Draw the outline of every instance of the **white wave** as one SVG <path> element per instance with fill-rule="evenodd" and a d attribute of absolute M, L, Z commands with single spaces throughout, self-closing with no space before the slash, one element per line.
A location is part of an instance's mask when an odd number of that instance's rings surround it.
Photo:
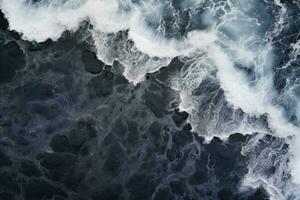
<path fill-rule="evenodd" d="M 50 38 L 56 41 L 62 34 L 65 30 L 76 31 L 79 27 L 80 23 L 85 20 L 89 20 L 99 29 L 105 32 L 116 32 L 120 30 L 127 29 L 129 26 L 127 13 L 120 12 L 118 0 L 103 0 L 99 1 L 87 0 L 86 1 L 74 0 L 68 1 L 64 4 L 59 4 L 58 1 L 53 1 L 47 2 L 41 1 L 41 3 L 34 5 L 28 3 L 28 0 L 2 0 L 1 4 L 1 8 L 5 14 L 9 21 L 10 29 L 21 33 L 24 39 L 32 41 L 42 42 Z"/>
<path fill-rule="evenodd" d="M 229 134 L 235 131 L 245 130 L 254 132 L 258 130 L 269 132 L 265 129 L 270 128 L 273 133 L 284 138 L 292 136 L 296 139 L 290 144 L 293 154 L 291 166 L 294 182 L 300 183 L 300 158 L 297 154 L 299 150 L 299 128 L 289 123 L 282 108 L 274 103 L 278 95 L 274 89 L 273 82 L 273 57 L 271 36 L 281 32 L 283 25 L 286 8 L 277 0 L 273 4 L 280 8 L 280 15 L 276 16 L 276 25 L 273 30 L 264 35 L 259 32 L 261 25 L 257 18 L 249 15 L 250 10 L 255 6 L 253 1 L 229 1 L 222 4 L 211 3 L 201 20 L 208 20 L 206 30 L 197 30 L 180 37 L 165 37 L 167 31 L 163 19 L 166 14 L 165 8 L 171 9 L 173 13 L 169 17 L 174 17 L 174 27 L 179 28 L 177 17 L 179 14 L 168 1 L 142 1 L 137 5 L 128 0 L 121 1 L 115 0 L 85 0 L 51 1 L 43 1 L 34 5 L 27 0 L 1 0 L 0 5 L 9 21 L 10 29 L 19 32 L 25 40 L 41 42 L 50 38 L 56 41 L 65 30 L 76 31 L 79 27 L 81 22 L 87 20 L 94 26 L 91 30 L 98 57 L 106 63 L 111 65 L 116 59 L 125 66 L 124 77 L 135 83 L 142 81 L 146 73 L 151 73 L 169 64 L 174 57 L 179 57 L 184 63 L 184 67 L 177 77 L 172 77 L 171 86 L 180 92 L 181 100 L 180 108 L 187 111 L 191 114 L 190 121 L 194 127 L 202 133 L 207 132 L 211 135 L 217 135 L 217 131 L 223 130 L 222 134 Z M 193 91 L 207 78 L 212 78 L 224 92 L 225 100 L 217 105 L 212 104 L 216 113 L 212 118 L 208 118 L 209 123 L 200 123 L 201 119 L 197 110 L 203 98 L 193 95 Z M 260 127 L 254 125 L 243 117 L 239 123 L 234 122 L 239 119 L 232 115 L 229 120 L 218 128 L 217 120 L 222 121 L 217 114 L 222 108 L 226 101 L 232 110 L 242 109 L 247 117 L 267 115 L 269 127 Z M 183 9 L 190 10 L 190 16 L 194 16 L 204 1 L 183 1 L 179 6 Z M 276 188 L 277 192 L 286 188 L 268 178 L 266 185 L 271 188 Z M 243 71 L 235 66 L 238 64 L 243 66 L 248 70 L 252 70 L 255 75 L 254 80 L 249 80 L 249 76 Z M 257 179 L 259 174 L 252 173 L 248 178 Z"/>

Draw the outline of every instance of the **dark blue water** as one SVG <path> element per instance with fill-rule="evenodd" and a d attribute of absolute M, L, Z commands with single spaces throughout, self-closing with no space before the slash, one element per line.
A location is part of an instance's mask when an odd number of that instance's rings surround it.
<path fill-rule="evenodd" d="M 234 0 L 179 0 L 149 1 L 67 0 L 63 1 L 49 0 L 1 0 L 0 34 L 0 199 L 33 200 L 47 199 L 92 200 L 127 199 L 190 199 L 250 200 L 257 199 L 299 199 L 300 159 L 297 154 L 299 150 L 300 76 L 299 58 L 300 52 L 299 32 L 300 18 L 300 4 L 295 1 L 272 0 L 258 1 Z"/>

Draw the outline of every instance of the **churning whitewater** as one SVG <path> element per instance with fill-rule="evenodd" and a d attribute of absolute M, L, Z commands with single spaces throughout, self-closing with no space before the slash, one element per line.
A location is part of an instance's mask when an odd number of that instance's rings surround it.
<path fill-rule="evenodd" d="M 82 34 L 82 40 L 93 38 L 89 42 L 94 45 L 98 59 L 110 65 L 117 60 L 124 68 L 122 73 L 127 79 L 135 84 L 143 81 L 147 73 L 153 73 L 166 66 L 176 57 L 182 66 L 180 71 L 175 71 L 167 85 L 180 93 L 180 109 L 189 113 L 189 121 L 195 131 L 208 138 L 215 136 L 226 138 L 232 133 L 257 134 L 242 148 L 242 154 L 249 156 L 248 171 L 240 187 L 241 190 L 263 186 L 274 200 L 285 199 L 300 199 L 300 77 L 300 39 L 299 35 L 300 17 L 300 3 L 296 1 L 268 0 L 113 0 L 0 0 L 1 8 L 9 22 L 9 29 L 14 30 L 21 34 L 25 41 L 43 42 L 49 39 L 58 40 L 65 31 L 77 31 L 86 21 L 90 24 L 88 33 Z M 272 134 L 278 137 L 278 141 L 269 144 L 266 148 L 260 150 L 260 144 L 265 134 Z M 263 170 L 275 165 L 277 171 L 271 174 Z"/>

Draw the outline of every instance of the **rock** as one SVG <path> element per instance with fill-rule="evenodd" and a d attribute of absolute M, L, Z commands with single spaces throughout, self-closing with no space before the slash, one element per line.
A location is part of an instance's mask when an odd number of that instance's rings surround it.
<path fill-rule="evenodd" d="M 43 179 L 39 179 L 33 178 L 35 179 L 30 179 L 26 185 L 25 186 L 25 196 L 26 200 L 33 200 L 50 199 L 55 196 L 67 197 L 66 193 L 62 190 Z"/>
<path fill-rule="evenodd" d="M 0 168 L 5 166 L 9 167 L 12 166 L 12 162 L 8 156 L 3 152 L 0 150 Z"/>
<path fill-rule="evenodd" d="M 82 56 L 81 57 L 84 64 L 85 68 L 86 71 L 92 74 L 96 74 L 100 73 L 105 65 L 102 61 L 99 60 L 94 52 L 87 50 L 86 50 L 82 52 Z"/>
<path fill-rule="evenodd" d="M 27 160 L 22 160 L 20 166 L 20 172 L 29 177 L 40 177 L 42 174 L 40 170 L 38 168 L 33 161 Z"/>
<path fill-rule="evenodd" d="M 26 60 L 25 62 L 25 57 L 22 50 L 20 48 L 17 43 L 13 42 L 9 42 L 5 44 L 0 46 L 0 84 L 2 83 L 6 83 L 11 82 L 14 78 L 16 74 L 16 71 L 21 69 L 25 66 Z"/>

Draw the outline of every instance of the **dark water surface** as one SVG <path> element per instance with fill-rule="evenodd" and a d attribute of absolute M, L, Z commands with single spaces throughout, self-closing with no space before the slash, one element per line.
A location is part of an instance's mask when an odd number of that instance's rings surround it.
<path fill-rule="evenodd" d="M 168 1 L 172 7 L 160 7 L 164 12 L 158 16 L 146 11 L 144 20 L 151 28 L 164 27 L 161 33 L 170 43 L 158 39 L 161 48 L 157 48 L 155 39 L 149 44 L 130 31 L 133 27 L 113 33 L 102 33 L 97 30 L 97 23 L 82 22 L 76 31 L 63 30 L 58 38 L 45 30 L 45 37 L 35 36 L 36 32 L 26 32 L 20 24 L 16 24 L 6 1 L 0 3 L 10 22 L 1 11 L 0 23 L 0 200 L 145 200 L 149 199 L 158 200 L 236 200 L 299 199 L 297 180 L 297 132 L 299 128 L 300 71 L 299 62 L 300 49 L 299 38 L 300 13 L 298 3 L 291 1 L 250 1 L 249 5 L 242 1 L 198 1 Z M 199 39 L 193 31 L 213 30 L 216 25 L 218 29 L 217 39 L 204 49 L 192 47 Z M 201 35 L 202 46 L 214 36 Z M 234 8 L 240 8 L 240 13 L 231 18 L 229 5 L 235 14 Z M 44 1 L 28 1 L 29 6 L 38 6 Z M 119 7 L 129 13 L 131 8 L 120 3 Z M 131 1 L 137 5 L 144 5 L 145 1 Z M 247 50 L 241 48 L 242 41 L 251 41 L 245 44 Z M 226 9 L 230 14 L 227 22 Z M 75 10 L 82 5 L 76 5 Z"/>

